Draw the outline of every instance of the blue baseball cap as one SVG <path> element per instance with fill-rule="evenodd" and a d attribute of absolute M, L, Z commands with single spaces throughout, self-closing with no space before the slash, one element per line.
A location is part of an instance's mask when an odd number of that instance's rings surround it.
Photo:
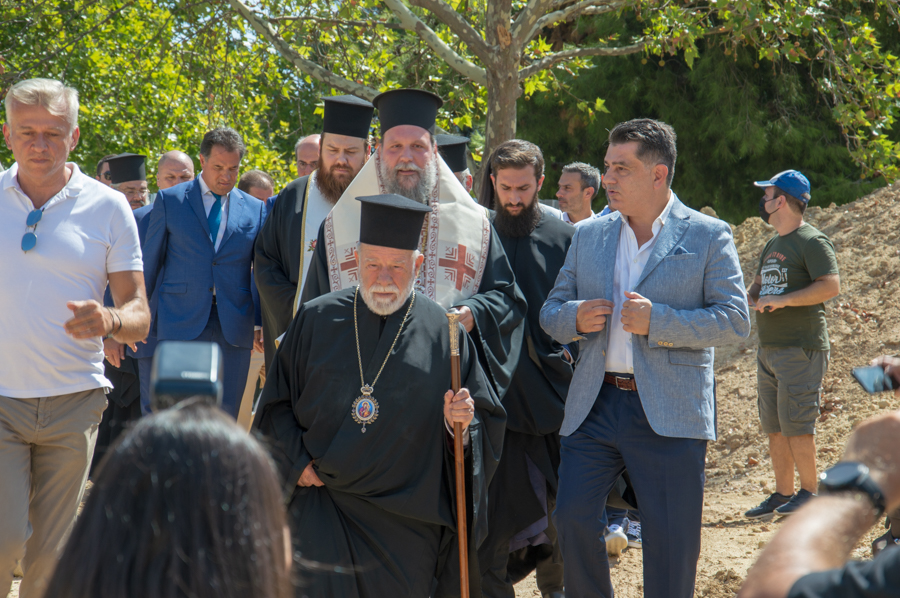
<path fill-rule="evenodd" d="M 810 184 L 807 178 L 801 172 L 794 170 L 787 170 L 777 174 L 767 181 L 757 181 L 753 184 L 758 187 L 765 187 L 776 186 L 787 193 L 804 203 L 808 203 L 811 198 L 810 193 Z"/>

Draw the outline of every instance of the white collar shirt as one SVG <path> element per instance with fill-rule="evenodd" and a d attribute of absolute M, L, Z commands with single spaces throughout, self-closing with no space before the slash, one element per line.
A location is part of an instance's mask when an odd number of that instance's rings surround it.
<path fill-rule="evenodd" d="M 227 225 L 230 192 L 221 197 L 222 201 L 222 205 L 221 220 L 216 238 L 214 244 L 214 250 L 218 251 L 220 245 Z M 202 174 L 198 178 L 201 190 L 201 195 L 204 209 L 207 216 L 208 217 L 216 198 L 204 180 Z"/>
<path fill-rule="evenodd" d="M 664 209 L 652 224 L 652 237 L 640 247 L 626 216 L 622 215 L 622 221 L 615 262 L 613 294 L 614 311 L 607 321 L 608 333 L 608 340 L 606 364 L 606 373 L 634 374 L 632 342 L 632 333 L 625 332 L 621 321 L 623 304 L 627 299 L 624 292 L 633 291 L 645 267 L 674 202 L 675 194 L 670 191 L 669 199 Z"/>
<path fill-rule="evenodd" d="M 570 219 L 569 213 L 562 211 L 561 219 L 565 222 L 574 225 L 579 224 L 574 222 Z M 590 216 L 578 222 L 586 222 L 591 219 L 595 217 L 596 215 L 592 210 Z"/>

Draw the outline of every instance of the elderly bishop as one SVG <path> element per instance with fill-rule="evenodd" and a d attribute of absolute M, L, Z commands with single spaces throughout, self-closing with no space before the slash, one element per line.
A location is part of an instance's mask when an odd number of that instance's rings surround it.
<path fill-rule="evenodd" d="M 306 302 L 301 307 L 276 351 L 254 424 L 272 443 L 272 453 L 285 479 L 296 550 L 304 562 L 317 564 L 302 571 L 298 597 L 429 596 L 460 595 L 453 476 L 454 467 L 451 431 L 455 422 L 463 424 L 468 502 L 473 508 L 468 537 L 473 558 L 475 542 L 485 537 L 486 489 L 499 459 L 505 426 L 505 412 L 478 362 L 472 338 L 460 333 L 461 391 L 448 390 L 451 384 L 450 331 L 445 309 L 413 287 L 425 257 L 418 250 L 419 235 L 429 207 L 394 194 L 359 198 L 361 209 L 356 259 L 360 265 L 359 284 Z M 480 577 L 470 566 L 470 595 L 480 595 Z"/>

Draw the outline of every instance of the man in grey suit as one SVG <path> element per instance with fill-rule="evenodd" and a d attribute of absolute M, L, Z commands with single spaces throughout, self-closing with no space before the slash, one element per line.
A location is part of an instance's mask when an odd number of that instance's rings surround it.
<path fill-rule="evenodd" d="M 693 593 L 700 542 L 706 444 L 715 437 L 714 348 L 749 336 L 750 320 L 740 264 L 728 224 L 685 207 L 670 189 L 676 158 L 675 134 L 670 125 L 640 118 L 617 125 L 610 133 L 603 180 L 613 213 L 578 227 L 554 288 L 541 311 L 541 327 L 560 343 L 579 342 L 579 359 L 567 397 L 563 424 L 559 491 L 555 519 L 564 560 L 566 592 L 574 596 L 613 596 L 604 537 L 606 497 L 627 466 L 641 511 L 644 552 L 644 596 L 648 598 L 689 598 Z"/>

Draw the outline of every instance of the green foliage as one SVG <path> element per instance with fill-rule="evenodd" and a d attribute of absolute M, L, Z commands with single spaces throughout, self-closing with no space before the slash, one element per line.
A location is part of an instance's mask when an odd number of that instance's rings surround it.
<path fill-rule="evenodd" d="M 320 131 L 321 120 L 313 114 L 316 100 L 313 88 L 302 81 L 268 46 L 247 33 L 244 21 L 231 14 L 222 2 L 157 2 L 153 0 L 70 0 L 61 2 L 0 0 L 0 91 L 3 95 L 15 81 L 33 77 L 58 78 L 80 91 L 80 143 L 70 158 L 91 174 L 102 155 L 127 151 L 148 155 L 151 184 L 155 183 L 155 158 L 165 150 L 180 149 L 195 157 L 195 166 L 199 171 L 199 145 L 204 132 L 216 126 L 232 126 L 242 133 L 249 150 L 242 169 L 258 168 L 270 173 L 280 186 L 293 178 L 293 144 L 299 135 Z M 8 165 L 14 160 L 5 146 L 0 152 L 0 161 Z"/>
<path fill-rule="evenodd" d="M 602 168 L 608 132 L 617 122 L 644 117 L 660 119 L 672 125 L 678 135 L 679 154 L 672 188 L 686 204 L 696 208 L 711 206 L 723 218 L 735 224 L 755 214 L 761 191 L 751 185 L 789 167 L 800 170 L 811 179 L 813 205 L 841 204 L 857 198 L 885 184 L 883 178 L 861 179 L 862 168 L 853 160 L 831 109 L 816 89 L 816 82 L 805 68 L 785 60 L 757 62 L 756 52 L 740 47 L 726 56 L 718 46 L 701 43 L 691 69 L 684 55 L 664 60 L 664 66 L 639 56 L 595 59 L 595 68 L 565 82 L 576 99 L 563 93 L 549 94 L 520 103 L 520 113 L 530 115 L 520 121 L 519 134 L 543 147 L 547 164 L 547 178 L 542 196 L 551 197 L 562 166 L 571 161 L 584 161 Z M 577 107 L 578 97 L 602 92 L 608 112 L 589 120 Z M 602 195 L 594 201 L 597 211 L 606 203 Z"/>

